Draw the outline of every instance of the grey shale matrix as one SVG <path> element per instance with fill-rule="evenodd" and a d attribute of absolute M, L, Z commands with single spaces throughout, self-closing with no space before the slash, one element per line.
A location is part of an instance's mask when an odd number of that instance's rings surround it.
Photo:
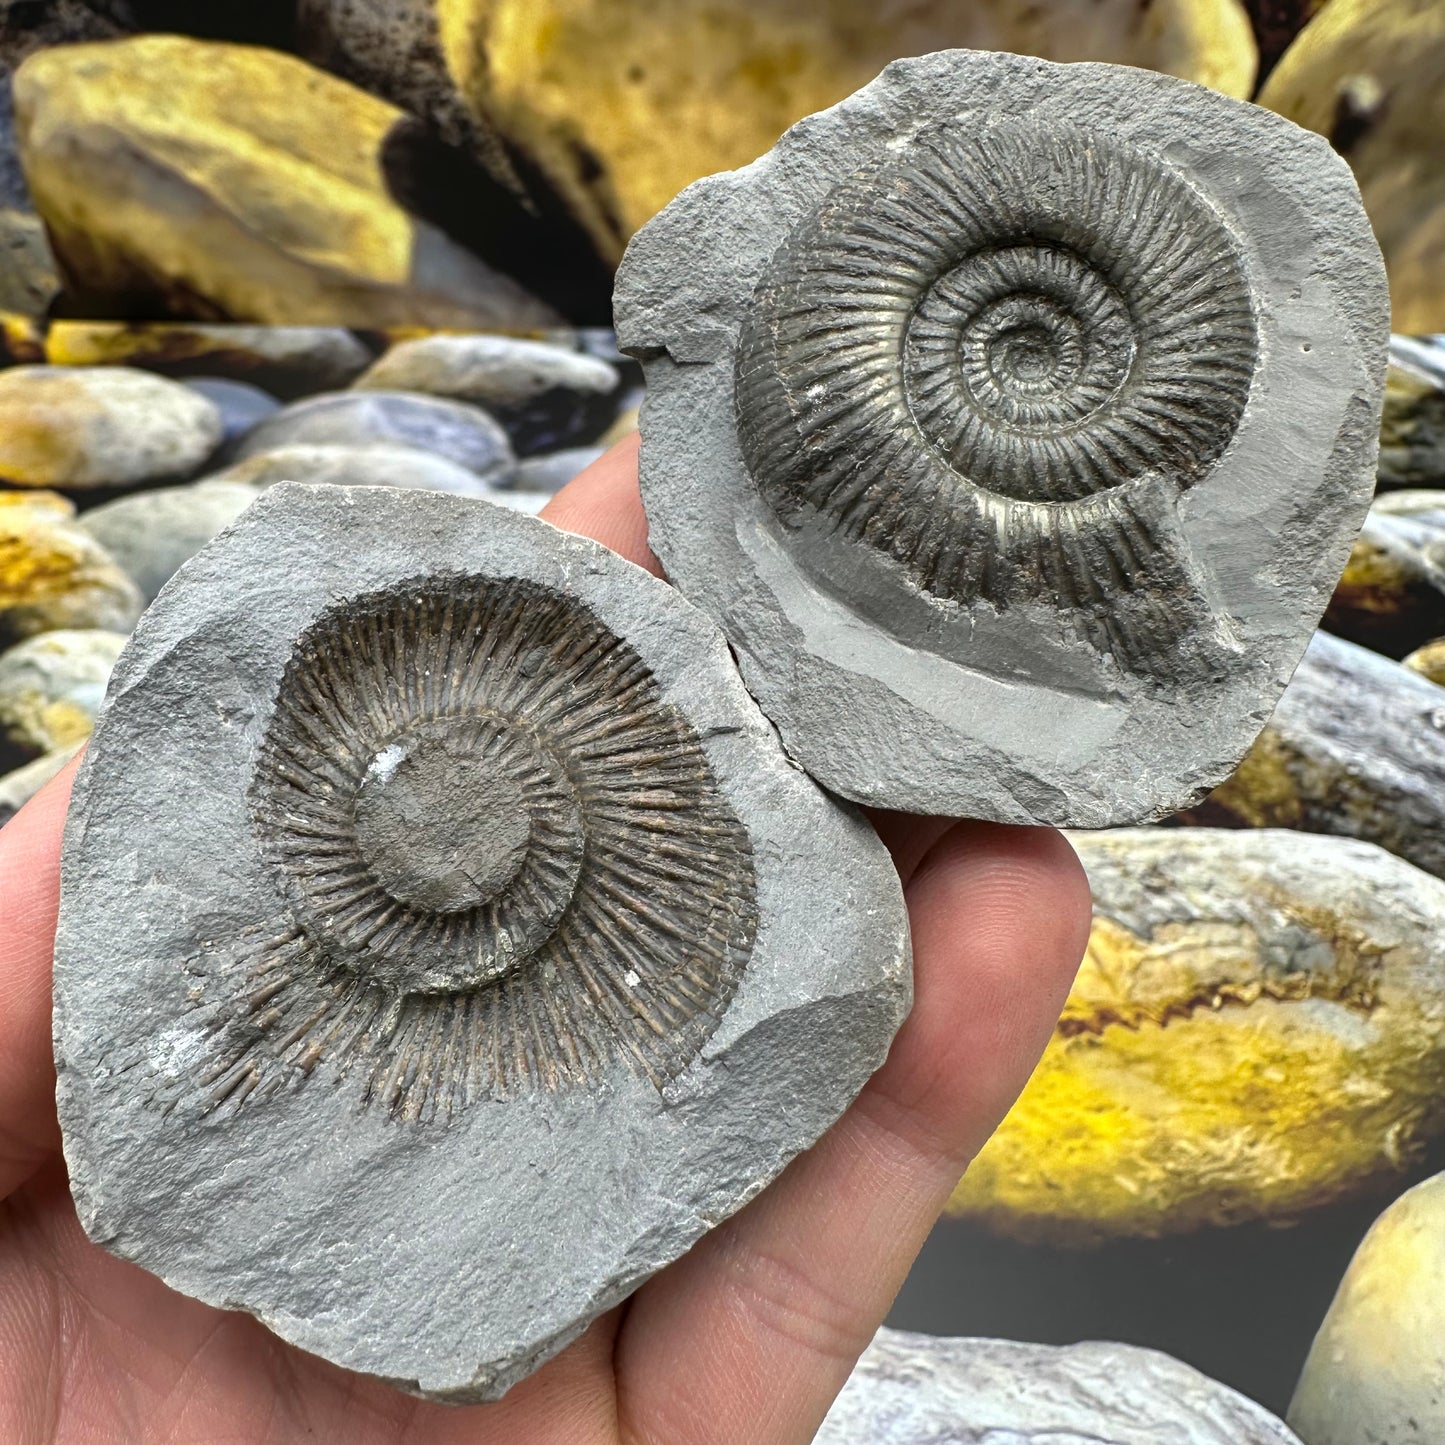
<path fill-rule="evenodd" d="M 91 1237 L 201 1300 L 251 1311 L 291 1343 L 439 1400 L 498 1396 L 756 1192 L 839 1115 L 882 1060 L 910 1001 L 907 921 L 897 873 L 872 828 L 793 767 L 741 682 L 719 630 L 673 589 L 597 544 L 485 502 L 428 492 L 281 483 L 179 571 L 144 615 L 118 666 L 68 817 L 55 974 L 55 1031 L 60 1115 L 77 1210 Z"/>
<path fill-rule="evenodd" d="M 1102 64 L 1061 65 L 1008 54 L 952 51 L 896 62 L 856 95 L 797 124 L 758 162 L 694 183 L 631 240 L 614 297 L 620 346 L 646 365 L 641 470 L 651 541 L 672 582 L 723 626 L 751 690 L 794 757 L 827 788 L 860 802 L 912 811 L 1089 826 L 1145 821 L 1190 803 L 1227 775 L 1270 713 L 1324 608 L 1371 496 L 1389 334 L 1383 263 L 1348 168 L 1324 140 L 1271 113 L 1170 77 Z"/>

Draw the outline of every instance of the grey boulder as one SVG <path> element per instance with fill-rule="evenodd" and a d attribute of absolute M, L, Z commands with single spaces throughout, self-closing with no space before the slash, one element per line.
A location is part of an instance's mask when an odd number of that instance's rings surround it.
<path fill-rule="evenodd" d="M 405 446 L 437 454 L 475 473 L 491 486 L 505 486 L 515 470 L 515 456 L 503 427 L 478 407 L 426 395 L 392 391 L 347 391 L 317 395 L 294 403 L 259 424 L 243 438 L 232 455 L 239 460 L 284 446 L 313 444 L 365 447 L 377 445 Z"/>
<path fill-rule="evenodd" d="M 1123 1344 L 1093 1342 L 1061 1347 L 976 1338 L 939 1338 L 884 1328 L 866 1350 L 817 1435 L 815 1445 L 1300 1445 L 1289 1429 L 1273 1415 L 1236 1392 L 1163 1353 Z"/>
<path fill-rule="evenodd" d="M 192 484 L 137 492 L 82 513 L 76 523 L 109 553 L 138 586 L 149 603 L 180 566 L 241 513 L 260 494 L 256 485 L 207 478 Z"/>
<path fill-rule="evenodd" d="M 596 544 L 489 504 L 424 492 L 281 485 L 186 565 L 140 621 L 81 769 L 67 825 L 54 979 L 59 1112 L 77 1213 L 92 1239 L 206 1302 L 250 1311 L 292 1344 L 438 1400 L 495 1398 L 758 1191 L 838 1117 L 882 1060 L 911 997 L 907 925 L 897 873 L 869 824 L 793 767 L 739 679 L 719 631 L 670 587 Z"/>
<path fill-rule="evenodd" d="M 416 392 L 469 402 L 481 407 L 503 424 L 518 455 L 526 456 L 589 441 L 600 435 L 616 415 L 620 376 L 610 364 L 579 352 L 540 342 L 495 335 L 434 335 L 399 342 L 379 358 L 353 385 L 358 389 Z"/>
<path fill-rule="evenodd" d="M 632 239 L 616 281 L 618 343 L 646 368 L 641 477 L 653 548 L 676 585 L 724 627 L 749 686 L 797 761 L 834 792 L 891 809 L 1094 827 L 1153 818 L 1186 804 L 1224 777 L 1270 713 L 1322 612 L 1370 498 L 1389 332 L 1385 271 L 1349 169 L 1324 140 L 1273 114 L 1168 76 L 1099 64 L 1062 65 L 1001 53 L 950 51 L 896 62 L 856 95 L 797 124 L 758 162 L 695 182 Z"/>

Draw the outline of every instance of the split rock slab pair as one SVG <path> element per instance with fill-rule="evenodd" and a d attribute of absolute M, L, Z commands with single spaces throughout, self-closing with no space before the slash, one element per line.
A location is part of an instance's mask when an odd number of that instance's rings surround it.
<path fill-rule="evenodd" d="M 1294 666 L 1366 505 L 1384 357 L 1384 279 L 1348 173 L 1316 137 L 1183 83 L 1133 72 L 956 52 L 898 64 L 848 102 L 799 124 L 755 166 L 693 186 L 633 243 L 618 289 L 622 338 L 650 370 L 642 476 L 654 544 L 685 597 L 592 543 L 467 500 L 372 489 L 277 487 L 168 583 L 123 656 L 77 788 L 67 839 L 55 988 L 60 1110 L 76 1202 L 90 1235 L 198 1298 L 249 1309 L 292 1343 L 442 1400 L 495 1397 L 755 1193 L 838 1116 L 879 1063 L 909 1003 L 907 928 L 897 876 L 867 823 L 796 768 L 775 739 L 837 793 L 925 811 L 1089 824 L 1142 818 L 1192 798 L 1233 766 Z"/>

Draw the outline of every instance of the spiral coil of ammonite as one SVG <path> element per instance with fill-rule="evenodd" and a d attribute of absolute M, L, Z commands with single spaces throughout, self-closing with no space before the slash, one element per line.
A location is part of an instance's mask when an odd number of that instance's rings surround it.
<path fill-rule="evenodd" d="M 331 1062 L 338 1074 L 362 1075 L 362 1098 L 407 1118 L 446 1116 L 472 1099 L 597 1079 L 617 1058 L 656 1083 L 676 1075 L 694 1058 L 730 1001 L 750 951 L 757 918 L 749 838 L 722 797 L 693 727 L 665 701 L 640 657 L 580 602 L 530 581 L 444 578 L 421 581 L 351 601 L 321 616 L 295 644 L 257 760 L 250 801 L 258 835 L 290 908 L 231 958 L 201 965 L 240 974 L 239 1018 L 217 1009 L 217 1040 L 204 1082 L 213 1104 L 245 1098 Z"/>
<path fill-rule="evenodd" d="M 939 123 L 834 187 L 778 248 L 757 285 L 736 353 L 736 408 L 745 461 L 762 497 L 788 526 L 819 525 L 893 559 L 916 588 L 946 601 L 1007 606 L 1040 596 L 1099 617 L 1106 645 L 1123 651 L 1168 623 L 1168 607 L 1119 628 L 1105 617 L 1126 593 L 1188 591 L 1171 538 L 1172 503 L 1222 456 L 1243 413 L 1257 358 L 1256 326 L 1241 249 L 1210 203 L 1162 160 L 1121 141 L 1059 122 L 1004 121 L 982 130 Z"/>

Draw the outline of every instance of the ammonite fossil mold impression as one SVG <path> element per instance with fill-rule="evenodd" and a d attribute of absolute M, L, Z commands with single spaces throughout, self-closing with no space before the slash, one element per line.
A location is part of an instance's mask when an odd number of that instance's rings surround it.
<path fill-rule="evenodd" d="M 830 789 L 868 803 L 919 811 L 1095 826 L 1154 817 L 1189 802 L 1226 775 L 1271 709 L 1322 610 L 1370 496 L 1388 328 L 1384 272 L 1350 173 L 1322 140 L 1273 115 L 1178 80 L 1125 68 L 956 51 L 896 63 L 856 96 L 795 126 L 755 165 L 694 184 L 631 242 L 615 303 L 622 345 L 647 366 L 641 475 L 653 546 L 674 582 L 724 626 L 751 689 L 797 759 Z"/>
<path fill-rule="evenodd" d="M 908 1002 L 908 936 L 897 876 L 871 829 L 792 767 L 740 681 L 717 629 L 670 588 L 597 545 L 481 502 L 419 492 L 284 485 L 272 490 L 171 582 L 128 645 L 82 771 L 68 827 L 55 979 L 60 1111 L 76 1204 L 91 1236 L 201 1299 L 249 1309 L 294 1344 L 441 1399 L 498 1395 L 755 1191 L 834 1120 L 881 1060 Z"/>

